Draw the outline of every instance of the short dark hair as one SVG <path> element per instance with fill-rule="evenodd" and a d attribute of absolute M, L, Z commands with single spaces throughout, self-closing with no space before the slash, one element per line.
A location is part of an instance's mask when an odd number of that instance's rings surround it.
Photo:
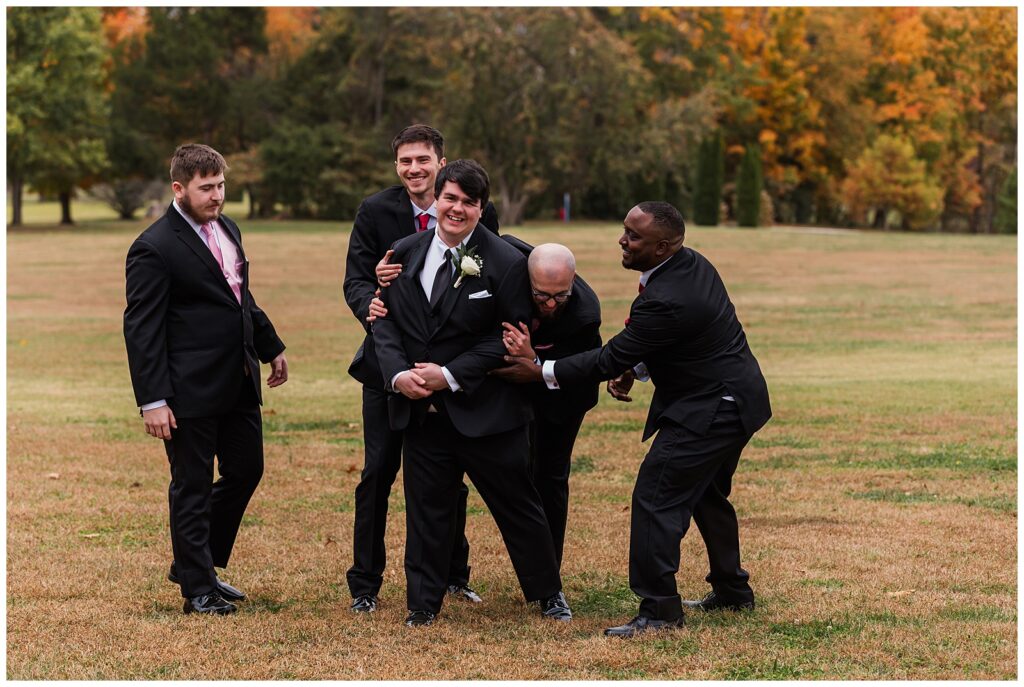
<path fill-rule="evenodd" d="M 681 213 L 670 203 L 662 201 L 645 201 L 636 205 L 640 210 L 653 218 L 653 223 L 660 228 L 667 236 L 676 237 L 682 240 L 685 236 L 685 224 Z"/>
<path fill-rule="evenodd" d="M 440 131 L 430 126 L 421 124 L 416 124 L 407 127 L 398 133 L 392 141 L 392 149 L 394 157 L 397 161 L 397 151 L 400 146 L 411 143 L 422 142 L 432 145 L 436 153 L 439 160 L 444 157 L 444 138 Z"/>
<path fill-rule="evenodd" d="M 198 172 L 203 177 L 226 172 L 229 168 L 223 156 L 211 147 L 203 144 L 187 143 L 179 146 L 172 156 L 170 164 L 170 179 L 187 186 Z"/>
<path fill-rule="evenodd" d="M 456 183 L 471 200 L 479 200 L 481 208 L 486 206 L 489 199 L 489 178 L 484 168 L 472 159 L 460 159 L 447 164 L 439 170 L 435 182 L 435 198 L 439 197 L 446 182 L 450 181 Z"/>

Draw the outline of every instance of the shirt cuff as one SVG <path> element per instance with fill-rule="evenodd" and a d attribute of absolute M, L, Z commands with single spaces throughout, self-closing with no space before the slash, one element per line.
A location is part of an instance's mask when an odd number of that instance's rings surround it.
<path fill-rule="evenodd" d="M 542 375 L 547 388 L 552 389 L 559 389 L 560 387 L 554 374 L 554 368 L 555 360 L 546 360 L 542 366 Z"/>
<path fill-rule="evenodd" d="M 447 368 L 448 367 L 441 367 L 441 370 L 447 381 L 450 388 L 453 392 L 460 391 L 461 387 Z"/>
<path fill-rule="evenodd" d="M 404 370 L 397 373 L 392 377 L 386 390 L 392 392 L 399 393 L 394 385 L 399 377 L 411 371 L 409 370 Z"/>
<path fill-rule="evenodd" d="M 636 379 L 642 382 L 646 382 L 650 381 L 650 375 L 645 363 L 641 362 L 632 368 Z"/>
<path fill-rule="evenodd" d="M 168 405 L 166 399 L 161 399 L 161 400 L 149 403 L 144 405 L 140 407 L 140 411 L 144 412 L 150 410 L 154 409 Z"/>

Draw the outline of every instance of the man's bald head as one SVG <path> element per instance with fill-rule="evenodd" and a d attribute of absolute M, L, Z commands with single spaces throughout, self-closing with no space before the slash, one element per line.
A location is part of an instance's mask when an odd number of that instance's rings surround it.
<path fill-rule="evenodd" d="M 529 276 L 534 294 L 534 302 L 540 317 L 550 317 L 555 315 L 566 303 L 559 303 L 553 298 L 540 299 L 545 295 L 553 297 L 571 293 L 575 270 L 575 259 L 571 251 L 564 245 L 552 243 L 535 246 L 529 257 L 528 264 Z"/>

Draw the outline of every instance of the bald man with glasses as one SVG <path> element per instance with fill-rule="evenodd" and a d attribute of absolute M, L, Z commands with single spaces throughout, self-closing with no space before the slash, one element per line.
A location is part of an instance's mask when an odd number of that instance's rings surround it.
<path fill-rule="evenodd" d="M 576 274 L 574 256 L 568 248 L 559 244 L 544 244 L 534 247 L 511 235 L 502 235 L 503 239 L 528 256 L 528 266 L 533 302 L 533 320 L 529 323 L 516 323 L 517 327 L 528 330 L 533 349 L 532 355 L 537 361 L 555 360 L 600 346 L 601 313 L 599 300 L 591 287 Z M 550 390 L 542 383 L 532 382 L 527 385 L 527 393 L 533 405 L 535 419 L 530 426 L 530 460 L 534 484 L 540 494 L 555 546 L 558 562 L 561 567 L 568 511 L 569 481 L 573 448 L 585 414 L 598 403 L 599 384 L 582 385 Z M 513 382 L 520 381 L 500 368 L 490 373 Z"/>

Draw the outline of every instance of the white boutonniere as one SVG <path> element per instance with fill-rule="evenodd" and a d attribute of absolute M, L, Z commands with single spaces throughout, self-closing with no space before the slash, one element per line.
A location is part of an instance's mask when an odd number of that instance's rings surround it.
<path fill-rule="evenodd" d="M 483 258 L 476 254 L 476 247 L 468 249 L 463 245 L 456 250 L 455 261 L 459 271 L 459 275 L 453 287 L 458 289 L 465 277 L 478 277 L 481 273 L 484 261 Z"/>

